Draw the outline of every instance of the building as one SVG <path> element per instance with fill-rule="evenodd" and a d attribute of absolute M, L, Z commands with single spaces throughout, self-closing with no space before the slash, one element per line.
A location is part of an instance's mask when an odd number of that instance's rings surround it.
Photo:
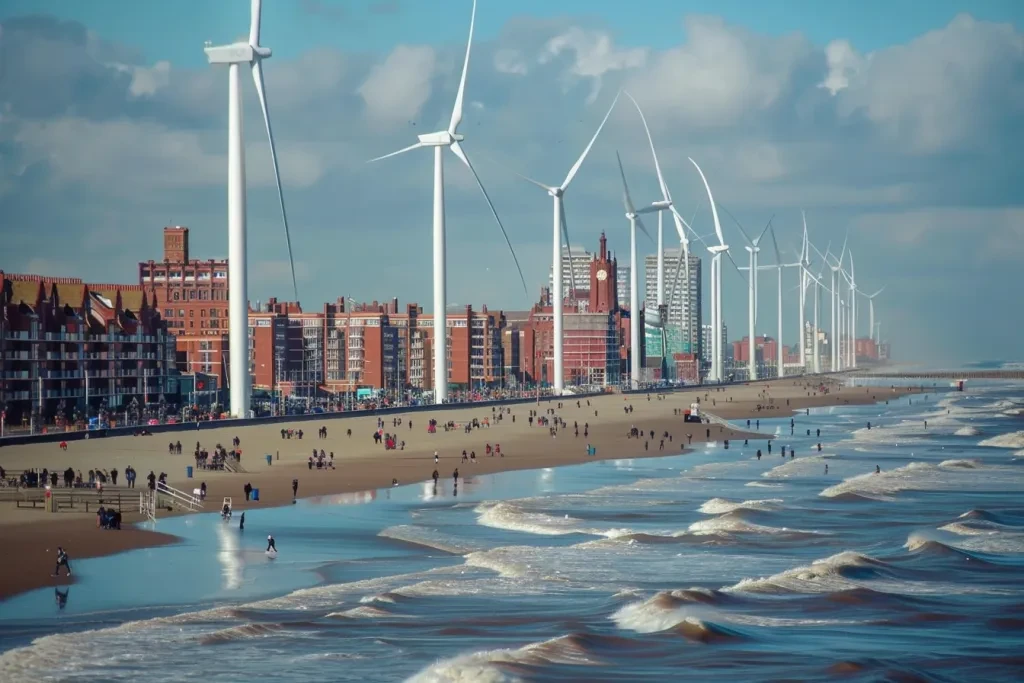
<path fill-rule="evenodd" d="M 576 299 L 585 299 L 589 297 L 590 275 L 590 264 L 593 259 L 593 254 L 578 246 L 570 247 L 562 245 L 562 256 L 563 292 L 568 299 L 570 295 L 570 286 L 574 282 L 576 290 Z M 553 272 L 549 267 L 549 287 L 553 288 Z"/>
<path fill-rule="evenodd" d="M 712 326 L 709 324 L 701 324 L 701 345 L 699 351 L 702 362 L 710 364 L 713 344 L 712 341 Z M 725 340 L 728 340 L 727 327 L 723 322 L 722 326 L 723 356 L 726 356 L 731 349 Z"/>
<path fill-rule="evenodd" d="M 874 339 L 867 337 L 863 337 L 855 340 L 855 344 L 856 356 L 858 360 L 876 361 L 879 360 L 879 348 Z"/>
<path fill-rule="evenodd" d="M 177 337 L 177 367 L 183 374 L 196 372 L 215 375 L 220 386 L 226 386 L 228 355 L 228 261 L 224 259 L 199 260 L 191 258 L 188 227 L 170 226 L 163 229 L 163 258 L 138 263 L 138 285 L 154 293 L 161 304 L 160 311 L 169 331 Z"/>
<path fill-rule="evenodd" d="M 174 372 L 174 340 L 161 316 L 158 295 L 138 285 L 88 284 L 77 278 L 51 278 L 35 275 L 0 273 L 0 357 L 3 361 L 0 376 L 0 403 L 9 424 L 74 420 L 76 415 L 87 416 L 102 410 L 116 415 L 122 411 L 139 413 L 148 404 L 163 403 L 168 397 L 168 376 Z"/>
<path fill-rule="evenodd" d="M 665 289 L 664 299 L 667 309 L 667 324 L 665 330 L 665 344 L 668 358 L 678 353 L 687 354 L 696 352 L 699 346 L 702 323 L 701 308 L 701 260 L 692 253 L 689 258 L 690 283 L 684 282 L 686 270 L 683 260 L 683 251 L 680 247 L 675 249 L 668 249 L 664 251 Z M 657 310 L 657 254 L 645 256 L 645 287 L 644 306 L 647 311 Z M 662 353 L 662 330 L 648 326 L 645 331 L 646 355 L 660 357 Z"/>
<path fill-rule="evenodd" d="M 619 304 L 624 308 L 629 308 L 629 276 L 630 268 L 628 263 L 623 263 L 619 268 L 618 276 L 615 281 L 616 283 L 615 294 L 619 299 Z M 643 302 L 643 296 L 639 299 Z"/>
<path fill-rule="evenodd" d="M 617 261 L 607 249 L 606 236 L 601 234 L 599 253 L 592 257 L 589 267 L 587 289 L 589 295 L 584 305 L 576 306 L 563 301 L 563 360 L 564 380 L 567 385 L 614 385 L 622 381 L 629 357 L 630 314 L 620 307 L 617 284 L 620 280 Z M 549 290 L 543 289 L 538 303 L 531 310 L 519 336 L 520 370 L 525 382 L 551 384 L 554 378 L 553 302 Z M 643 312 L 638 312 L 641 325 Z"/>

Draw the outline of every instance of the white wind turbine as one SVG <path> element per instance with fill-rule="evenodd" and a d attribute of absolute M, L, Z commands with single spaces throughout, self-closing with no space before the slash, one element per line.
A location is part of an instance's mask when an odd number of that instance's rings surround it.
<path fill-rule="evenodd" d="M 833 306 L 833 323 L 834 321 L 834 296 L 832 296 L 832 290 L 822 284 L 821 276 L 828 265 L 828 257 L 830 253 L 830 241 L 826 248 L 824 255 L 808 240 L 807 244 L 822 258 L 822 263 L 817 276 L 811 274 L 809 270 L 805 270 L 807 276 L 815 283 L 813 324 L 814 328 L 813 347 L 813 365 L 815 374 L 820 374 L 822 370 L 821 363 L 819 332 L 820 300 L 820 290 L 823 288 L 829 291 Z M 835 340 L 833 335 L 830 339 L 830 354 L 834 352 Z"/>
<path fill-rule="evenodd" d="M 553 198 L 553 248 L 552 285 L 554 352 L 554 393 L 561 394 L 564 390 L 564 343 L 563 300 L 562 287 L 563 283 L 562 260 L 562 238 L 564 234 L 566 247 L 571 249 L 563 198 L 566 191 L 595 143 L 617 102 L 618 93 L 593 136 L 583 152 L 570 169 L 563 183 L 558 186 L 548 186 L 524 175 L 516 173 L 516 175 L 546 191 Z M 570 280 L 570 289 L 574 294 L 576 289 L 572 265 L 570 264 L 569 272 Z"/>
<path fill-rule="evenodd" d="M 681 245 L 682 255 L 682 265 L 685 272 L 685 280 L 688 292 L 690 277 L 688 241 L 684 227 L 692 232 L 692 228 L 675 209 L 670 192 L 664 180 L 651 134 L 643 112 L 636 100 L 627 92 L 626 94 L 635 106 L 641 118 L 649 143 L 662 196 L 662 200 L 654 202 L 648 207 L 639 210 L 637 214 L 658 213 L 657 254 L 657 300 L 658 312 L 654 320 L 647 323 L 661 328 L 663 345 L 667 320 L 660 320 L 662 307 L 665 303 L 664 272 L 664 249 L 663 212 L 667 211 L 671 213 Z M 685 318 L 687 343 L 692 344 L 692 318 L 689 309 L 689 296 L 687 296 L 687 310 Z M 649 312 L 645 312 L 645 322 L 649 316 Z"/>
<path fill-rule="evenodd" d="M 829 265 L 831 273 L 831 285 L 830 289 L 831 305 L 831 331 L 830 335 L 831 357 L 830 372 L 838 372 L 841 360 L 840 346 L 841 332 L 840 325 L 841 309 L 842 305 L 839 287 L 839 274 L 842 269 L 842 263 L 845 257 L 848 236 L 844 241 L 839 259 Z M 828 263 L 828 257 L 818 252 L 825 262 Z"/>
<path fill-rule="evenodd" d="M 853 368 L 857 368 L 856 357 L 856 336 L 857 320 L 856 295 L 858 292 L 855 280 L 855 270 L 852 250 L 850 253 L 850 271 L 848 280 L 849 290 L 849 307 L 848 341 L 847 358 L 849 367 Z"/>
<path fill-rule="evenodd" d="M 650 238 L 649 234 L 643 224 L 634 206 L 630 196 L 620 156 L 616 153 L 623 184 L 623 199 L 627 218 L 630 224 L 630 371 L 631 389 L 639 389 L 640 363 L 639 324 L 640 320 L 637 263 L 636 231 L 638 227 Z"/>
<path fill-rule="evenodd" d="M 874 308 L 874 299 L 886 288 L 884 286 L 872 294 L 868 295 L 862 292 L 861 295 L 868 299 L 869 305 L 869 336 L 874 336 L 876 333 L 876 326 Z M 880 343 L 880 338 L 876 338 L 876 345 Z"/>
<path fill-rule="evenodd" d="M 808 236 L 805 213 L 802 209 L 803 234 L 801 250 L 797 265 L 799 276 L 799 337 L 800 363 L 804 373 L 807 373 L 807 354 L 805 330 L 806 324 L 806 291 L 809 284 L 808 273 L 808 268 L 810 264 L 809 256 Z"/>
<path fill-rule="evenodd" d="M 248 332 L 246 192 L 242 114 L 239 74 L 239 65 L 245 64 L 250 66 L 267 132 L 284 227 L 294 294 L 298 298 L 293 257 L 281 182 L 264 84 L 261 63 L 272 55 L 271 49 L 259 45 L 261 17 L 261 0 L 251 0 L 250 30 L 248 40 L 222 46 L 207 45 L 204 50 L 210 64 L 228 66 L 229 83 L 228 100 L 228 210 L 229 248 L 229 372 L 230 412 L 235 417 L 248 417 L 250 408 L 250 389 Z"/>
<path fill-rule="evenodd" d="M 770 223 L 772 242 L 776 258 L 777 280 L 778 289 L 777 312 L 778 340 L 776 345 L 777 349 L 777 378 L 785 377 L 784 366 L 784 348 L 782 340 L 783 334 L 783 270 L 787 267 L 801 268 L 803 264 L 799 261 L 795 263 L 784 264 L 778 246 L 774 228 Z M 798 296 L 801 309 L 800 314 L 801 321 L 803 317 L 804 296 L 801 278 L 801 285 Z M 803 323 L 801 322 L 800 347 L 803 348 Z"/>
<path fill-rule="evenodd" d="M 749 264 L 747 268 L 749 278 L 748 289 L 748 352 L 749 356 L 748 363 L 748 376 L 750 380 L 757 380 L 756 351 L 756 320 L 758 296 L 758 264 L 759 242 L 771 226 L 771 219 L 757 238 L 751 240 L 739 222 L 733 217 L 744 238 L 749 244 L 743 248 L 748 251 L 748 258 Z"/>
<path fill-rule="evenodd" d="M 457 132 L 463 117 L 463 106 L 476 12 L 476 0 L 473 0 L 469 34 L 462 73 L 449 125 L 446 130 L 417 136 L 418 142 L 402 149 L 370 160 L 370 163 L 425 147 L 433 148 L 434 170 L 433 197 L 433 269 L 434 343 L 434 402 L 440 404 L 446 402 L 448 392 L 447 369 L 446 290 L 445 202 L 444 193 L 443 151 L 447 147 L 463 163 L 472 174 L 511 252 L 525 291 L 526 287 L 525 280 L 510 241 L 485 188 L 460 143 L 465 137 Z"/>
<path fill-rule="evenodd" d="M 708 247 L 708 251 L 712 254 L 711 287 L 712 362 L 708 379 L 719 383 L 723 378 L 723 346 L 722 333 L 721 270 L 721 257 L 722 253 L 728 254 L 728 247 L 725 243 L 718 215 L 716 204 L 706 177 L 697 163 L 691 158 L 688 158 L 700 175 L 705 187 L 710 203 L 715 232 L 720 244 Z"/>

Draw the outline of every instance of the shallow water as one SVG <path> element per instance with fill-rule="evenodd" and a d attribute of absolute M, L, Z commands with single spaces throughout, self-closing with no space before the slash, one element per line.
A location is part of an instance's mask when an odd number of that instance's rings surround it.
<path fill-rule="evenodd" d="M 277 680 L 557 681 L 676 680 L 684 670 L 695 680 L 832 679 L 840 675 L 853 680 L 1019 680 L 1024 664 L 1024 423 L 1014 410 L 1024 404 L 1024 385 L 973 385 L 968 393 L 905 398 L 888 405 L 829 408 L 794 419 L 761 420 L 761 432 L 776 435 L 770 456 L 764 443 L 703 446 L 696 454 L 470 477 L 455 490 L 450 481 L 303 501 L 291 507 L 250 512 L 244 533 L 211 514 L 158 521 L 157 528 L 184 537 L 184 544 L 75 563 L 77 578 L 62 609 L 53 590 L 34 591 L 3 603 L 0 616 L 0 680 L 118 681 L 153 675 L 163 681 L 237 681 L 272 671 Z M 272 561 L 264 553 L 266 533 L 274 533 L 281 555 Z M 796 449 L 796 458 L 780 458 L 780 446 Z"/>

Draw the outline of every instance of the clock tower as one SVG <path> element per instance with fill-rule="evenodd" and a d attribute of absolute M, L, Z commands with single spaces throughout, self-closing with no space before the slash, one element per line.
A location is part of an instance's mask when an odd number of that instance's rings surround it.
<path fill-rule="evenodd" d="M 603 231 L 600 237 L 600 252 L 590 263 L 590 292 L 589 311 L 594 313 L 601 312 L 609 313 L 618 310 L 617 291 L 617 261 L 607 252 L 607 240 Z"/>

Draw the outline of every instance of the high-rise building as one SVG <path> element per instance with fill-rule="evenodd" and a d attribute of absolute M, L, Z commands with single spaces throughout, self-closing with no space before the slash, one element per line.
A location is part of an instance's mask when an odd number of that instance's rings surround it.
<path fill-rule="evenodd" d="M 712 345 L 712 326 L 709 324 L 701 324 L 701 342 L 700 355 L 703 361 L 707 363 L 711 363 Z M 727 327 L 723 322 L 722 326 L 723 354 L 723 360 L 726 356 L 731 355 L 731 346 L 726 341 L 728 338 L 727 331 Z"/>
<path fill-rule="evenodd" d="M 616 289 L 618 300 L 623 308 L 629 308 L 630 296 L 630 275 L 631 269 L 628 262 L 618 265 L 617 276 L 617 289 Z"/>
<path fill-rule="evenodd" d="M 665 331 L 666 350 L 669 358 L 678 353 L 695 353 L 699 344 L 702 324 L 701 311 L 701 260 L 692 253 L 689 258 L 690 282 L 685 281 L 686 269 L 683 259 L 682 247 L 674 249 L 668 249 L 664 251 L 665 287 L 664 301 L 667 307 L 667 321 Z M 657 311 L 657 254 L 645 256 L 645 311 Z M 662 330 L 647 326 L 645 335 L 646 353 L 649 357 L 662 356 Z"/>
<path fill-rule="evenodd" d="M 590 283 L 590 265 L 594 255 L 582 247 L 575 246 L 569 247 L 563 245 L 562 250 L 563 293 L 566 298 L 570 298 L 570 284 L 575 283 L 577 299 L 585 299 L 589 297 Z M 549 266 L 549 287 L 553 288 L 553 275 L 552 270 Z"/>

